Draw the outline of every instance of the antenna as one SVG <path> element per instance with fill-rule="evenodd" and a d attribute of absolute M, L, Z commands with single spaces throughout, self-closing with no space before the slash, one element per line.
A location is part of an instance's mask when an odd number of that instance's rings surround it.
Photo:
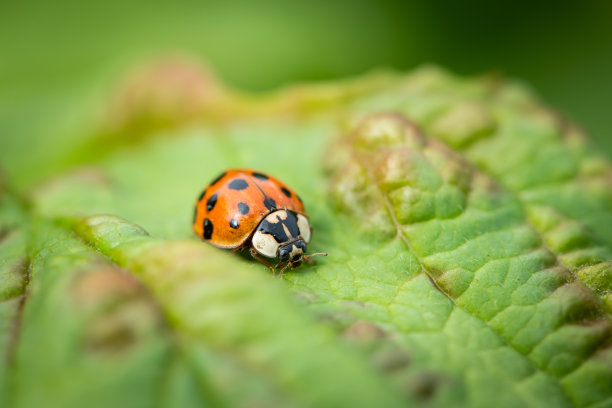
<path fill-rule="evenodd" d="M 308 255 L 304 255 L 303 258 L 306 259 L 313 258 L 311 257 L 318 256 L 328 256 L 328 254 L 323 252 L 318 252 L 320 253 L 315 253 Z"/>

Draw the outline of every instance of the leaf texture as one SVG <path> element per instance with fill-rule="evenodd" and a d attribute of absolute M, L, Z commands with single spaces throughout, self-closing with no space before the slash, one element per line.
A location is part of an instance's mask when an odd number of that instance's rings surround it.
<path fill-rule="evenodd" d="M 2 406 L 291 406 L 606 407 L 612 405 L 612 166 L 592 149 L 579 129 L 543 105 L 522 85 L 490 78 L 462 79 L 430 66 L 407 75 L 381 74 L 333 83 L 296 87 L 263 96 L 249 96 L 215 83 L 210 74 L 179 63 L 173 68 L 188 71 L 202 99 L 172 94 L 154 67 L 137 85 L 146 92 L 109 121 L 82 127 L 82 142 L 60 138 L 47 163 L 18 178 L 37 181 L 36 188 L 4 182 L 0 197 L 0 349 L 5 362 L 0 373 Z M 275 279 L 259 264 L 198 242 L 190 230 L 194 199 L 219 170 L 248 166 L 277 175 L 303 197 L 314 231 L 310 252 L 325 250 L 330 256 Z M 183 111 L 172 105 L 176 99 L 196 104 Z"/>

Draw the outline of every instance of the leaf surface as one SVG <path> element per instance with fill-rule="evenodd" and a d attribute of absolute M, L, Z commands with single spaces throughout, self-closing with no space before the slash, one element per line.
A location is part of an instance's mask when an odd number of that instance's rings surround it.
<path fill-rule="evenodd" d="M 140 89 L 154 89 L 122 112 L 121 121 L 84 126 L 82 142 L 74 144 L 74 137 L 57 140 L 65 153 L 50 156 L 48 166 L 61 172 L 29 174 L 22 179 L 40 180 L 36 188 L 5 187 L 0 208 L 2 227 L 0 278 L 1 345 L 7 362 L 0 374 L 4 401 L 11 406 L 129 405 L 134 406 L 458 406 L 473 407 L 556 406 L 605 407 L 612 403 L 612 323 L 612 171 L 609 163 L 594 152 L 578 129 L 543 106 L 521 85 L 483 79 L 461 79 L 431 67 L 405 76 L 379 75 L 342 82 L 292 88 L 263 96 L 245 95 L 213 83 L 210 94 L 184 110 L 150 99 L 165 96 L 154 69 Z M 308 252 L 327 251 L 329 256 L 275 279 L 259 264 L 198 242 L 190 230 L 194 200 L 211 179 L 224 168 L 250 167 L 274 174 L 297 191 L 304 200 L 315 233 Z M 208 76 L 199 85 L 212 83 Z"/>

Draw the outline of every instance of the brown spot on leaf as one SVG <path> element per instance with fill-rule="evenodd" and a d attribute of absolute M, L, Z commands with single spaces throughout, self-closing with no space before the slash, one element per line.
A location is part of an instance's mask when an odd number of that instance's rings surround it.
<path fill-rule="evenodd" d="M 32 195 L 34 201 L 42 202 L 43 208 L 45 201 L 54 202 L 58 200 L 61 201 L 61 197 L 73 194 L 76 191 L 86 190 L 90 192 L 94 190 L 99 191 L 111 190 L 110 189 L 112 183 L 110 178 L 102 169 L 92 166 L 81 166 L 74 169 L 67 173 L 61 174 L 48 180 L 35 188 Z"/>
<path fill-rule="evenodd" d="M 73 294 L 75 302 L 85 315 L 87 322 L 84 335 L 84 346 L 91 351 L 114 354 L 124 352 L 136 346 L 139 341 L 154 335 L 159 335 L 158 331 L 162 328 L 162 318 L 155 305 L 143 287 L 137 281 L 124 271 L 116 267 L 104 265 L 96 269 L 85 272 L 75 283 Z"/>
<path fill-rule="evenodd" d="M 368 150 L 379 148 L 394 147 L 406 147 L 420 149 L 426 144 L 426 140 L 420 129 L 416 124 L 401 114 L 391 112 L 389 113 L 381 113 L 366 116 L 360 124 L 355 129 L 353 135 L 356 147 Z"/>
<path fill-rule="evenodd" d="M 585 319 L 590 319 L 597 315 L 602 309 L 601 299 L 590 289 L 581 282 L 575 281 L 559 287 L 551 294 L 551 298 L 558 299 L 563 308 L 563 313 L 565 317 L 566 321 L 579 321 Z"/>
<path fill-rule="evenodd" d="M 361 341 L 373 341 L 379 339 L 385 338 L 386 336 L 385 332 L 375 324 L 367 321 L 359 321 L 346 328 L 343 332 L 343 337 L 344 337 L 350 340 Z"/>
<path fill-rule="evenodd" d="M 422 372 L 416 377 L 411 379 L 411 380 L 407 385 L 410 394 L 417 398 L 418 400 L 425 401 L 432 399 L 440 386 L 444 379 L 443 377 L 437 374 L 433 373 Z"/>
<path fill-rule="evenodd" d="M 218 82 L 208 68 L 192 59 L 183 57 L 169 57 L 142 65 L 129 74 L 119 86 L 111 103 L 106 124 L 106 136 L 115 136 L 124 141 L 137 140 L 150 130 L 160 127 L 165 127 L 202 117 L 210 109 L 214 108 L 213 100 L 219 103 L 223 93 Z"/>
<path fill-rule="evenodd" d="M 1 242 L 9 236 L 13 228 L 9 227 L 0 227 L 0 242 Z"/>
<path fill-rule="evenodd" d="M 399 346 L 388 341 L 383 347 L 374 353 L 374 362 L 382 371 L 391 372 L 403 369 L 410 364 L 410 356 Z"/>
<path fill-rule="evenodd" d="M 118 268 L 110 266 L 102 266 L 97 269 L 87 273 L 76 282 L 74 293 L 75 298 L 78 303 L 82 305 L 89 305 L 112 298 L 124 298 L 137 295 L 142 292 L 142 288 L 139 283 L 125 272 Z"/>
<path fill-rule="evenodd" d="M 12 322 L 11 323 L 11 330 L 7 348 L 7 361 L 12 362 L 15 357 L 18 342 L 21 332 L 22 321 L 24 308 L 27 301 L 28 287 L 31 277 L 31 264 L 28 259 L 24 258 L 17 261 L 12 267 L 10 272 L 13 277 L 19 279 L 19 285 L 13 285 L 14 294 L 18 296 L 14 301 L 16 307 Z"/>
<path fill-rule="evenodd" d="M 100 320 L 96 321 L 88 328 L 86 344 L 90 350 L 104 352 L 120 352 L 125 350 L 134 345 L 137 339 L 136 334 L 130 326 L 128 321 L 122 318 L 120 313 Z"/>

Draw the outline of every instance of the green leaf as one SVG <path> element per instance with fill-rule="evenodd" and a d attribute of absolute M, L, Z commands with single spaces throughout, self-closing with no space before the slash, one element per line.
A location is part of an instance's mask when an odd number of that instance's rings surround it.
<path fill-rule="evenodd" d="M 0 343 L 7 362 L 0 373 L 3 406 L 397 406 L 401 405 L 471 407 L 557 406 L 602 407 L 612 404 L 612 320 L 612 166 L 591 149 L 579 130 L 536 101 L 522 85 L 487 79 L 462 79 L 430 67 L 405 76 L 381 74 L 342 82 L 297 87 L 262 96 L 245 95 L 218 85 L 205 71 L 175 62 L 176 72 L 190 72 L 193 88 L 212 91 L 204 99 L 169 92 L 175 79 L 159 76 L 155 65 L 138 86 L 146 91 L 121 113 L 121 120 L 84 125 L 78 144 L 73 136 L 58 140 L 58 151 L 19 180 L 39 180 L 36 189 L 9 183 L 1 195 L 0 312 L 5 318 L 0 328 Z M 315 232 L 308 252 L 327 251 L 329 256 L 276 278 L 253 260 L 199 243 L 191 230 L 194 200 L 215 174 L 230 167 L 250 167 L 273 173 L 302 195 Z M 176 109 L 173 103 L 195 103 L 185 110 Z M 51 175 L 40 168 L 63 170 Z"/>

